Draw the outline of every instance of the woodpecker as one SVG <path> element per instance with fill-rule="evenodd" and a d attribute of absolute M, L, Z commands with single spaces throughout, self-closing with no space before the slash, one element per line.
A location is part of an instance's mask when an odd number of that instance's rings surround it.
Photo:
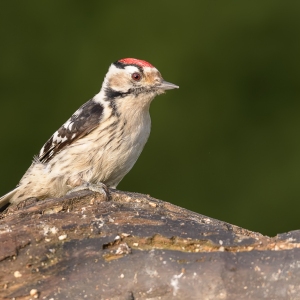
<path fill-rule="evenodd" d="M 163 93 L 167 90 L 179 88 L 177 85 L 164 81 L 160 73 L 153 65 L 146 61 L 132 58 L 124 58 L 111 64 L 103 82 L 100 92 L 80 107 L 52 136 L 44 145 L 24 175 L 15 189 L 0 198 L 0 208 L 8 203 L 17 204 L 30 197 L 34 197 L 40 200 L 50 197 L 60 197 L 75 190 L 86 189 L 100 191 L 107 187 L 115 188 L 136 162 L 146 143 L 150 133 L 151 121 L 149 111 L 150 105 L 155 96 Z"/>

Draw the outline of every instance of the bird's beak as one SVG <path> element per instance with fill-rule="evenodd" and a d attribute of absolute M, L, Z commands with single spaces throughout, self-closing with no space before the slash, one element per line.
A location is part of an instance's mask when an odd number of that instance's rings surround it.
<path fill-rule="evenodd" d="M 163 80 L 159 86 L 159 88 L 161 88 L 163 90 L 168 90 L 178 88 L 180 87 L 176 85 L 169 82 Z"/>

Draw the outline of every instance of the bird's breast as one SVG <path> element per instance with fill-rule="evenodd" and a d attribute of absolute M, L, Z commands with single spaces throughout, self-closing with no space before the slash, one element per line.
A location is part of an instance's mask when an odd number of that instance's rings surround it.
<path fill-rule="evenodd" d="M 115 187 L 130 170 L 136 162 L 144 147 L 148 139 L 150 132 L 151 122 L 149 113 L 136 119 L 119 118 L 116 122 L 114 129 L 109 131 L 103 139 L 99 139 L 95 154 L 94 161 L 94 172 L 93 176 L 96 180 L 105 183 L 109 186 Z M 98 135 L 100 136 L 104 134 L 99 127 Z"/>

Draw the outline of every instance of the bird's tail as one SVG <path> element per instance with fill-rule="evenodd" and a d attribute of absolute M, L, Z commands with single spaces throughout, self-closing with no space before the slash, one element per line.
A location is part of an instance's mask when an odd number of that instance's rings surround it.
<path fill-rule="evenodd" d="M 12 196 L 16 193 L 19 188 L 18 186 L 17 188 L 16 188 L 8 193 L 1 197 L 0 198 L 0 211 L 2 207 L 9 203 Z"/>

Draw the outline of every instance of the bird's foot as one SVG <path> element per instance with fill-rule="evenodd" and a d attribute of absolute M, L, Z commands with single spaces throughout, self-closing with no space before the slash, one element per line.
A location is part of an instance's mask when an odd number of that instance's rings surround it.
<path fill-rule="evenodd" d="M 84 190 L 89 190 L 100 194 L 104 196 L 106 200 L 109 199 L 109 191 L 106 185 L 100 182 L 101 183 L 94 184 L 87 182 L 85 182 L 85 183 L 81 185 L 74 188 L 67 192 L 67 196 L 68 195 L 72 193 Z"/>

